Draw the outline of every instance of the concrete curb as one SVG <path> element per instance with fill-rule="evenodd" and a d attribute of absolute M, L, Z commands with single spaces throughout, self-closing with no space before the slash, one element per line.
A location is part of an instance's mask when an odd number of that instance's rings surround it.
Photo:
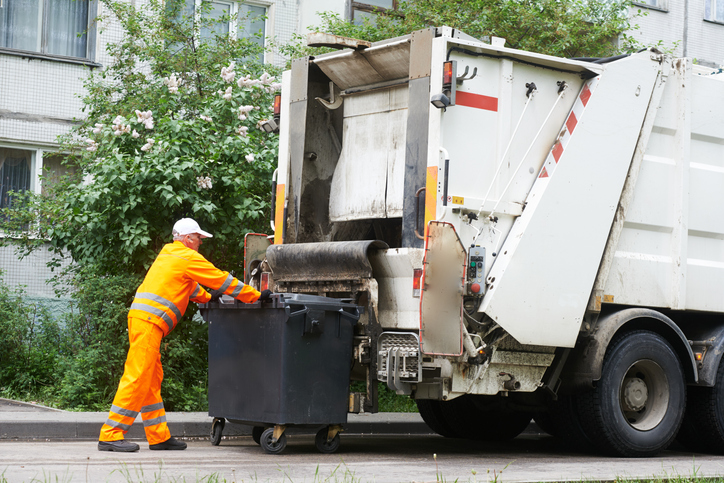
<path fill-rule="evenodd" d="M 40 412 L 0 412 L 0 441 L 97 440 L 102 425 L 107 417 L 107 413 L 93 412 L 77 413 L 64 411 Z M 373 414 L 349 415 L 348 422 L 344 427 L 347 434 L 433 434 L 418 414 L 412 413 L 379 413 Z M 194 438 L 208 438 L 213 420 L 207 413 L 170 412 L 167 416 L 170 431 L 175 437 Z M 223 436 L 247 436 L 251 434 L 252 426 L 236 424 L 227 421 L 223 432 Z M 145 439 L 142 421 L 138 417 L 127 436 L 128 439 Z M 310 433 L 310 429 L 300 429 L 290 428 L 290 432 Z"/>

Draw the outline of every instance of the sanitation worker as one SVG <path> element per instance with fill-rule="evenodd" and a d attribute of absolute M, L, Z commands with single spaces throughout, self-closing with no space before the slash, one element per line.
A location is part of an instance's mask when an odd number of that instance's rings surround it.
<path fill-rule="evenodd" d="M 183 450 L 188 445 L 171 437 L 166 421 L 165 411 L 160 392 L 163 373 L 160 357 L 160 340 L 172 331 L 184 313 L 189 301 L 204 303 L 219 297 L 222 293 L 230 295 L 245 303 L 249 303 L 270 298 L 270 291 L 266 290 L 261 293 L 225 272 L 218 269 L 197 252 L 203 239 L 212 237 L 211 233 L 201 230 L 197 222 L 188 217 L 178 221 L 173 228 L 173 243 L 165 245 L 150 268 L 143 282 L 137 291 L 128 315 L 128 328 L 130 344 L 124 371 L 107 420 L 101 430 L 98 446 L 99 451 L 133 452 L 139 450 L 139 445 L 123 440 L 140 411 L 142 417 L 146 436 L 151 450 Z M 214 289 L 214 296 L 205 290 L 202 285 Z"/>

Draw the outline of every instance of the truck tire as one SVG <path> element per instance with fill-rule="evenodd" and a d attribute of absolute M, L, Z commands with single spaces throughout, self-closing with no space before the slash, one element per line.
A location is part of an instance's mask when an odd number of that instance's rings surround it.
<path fill-rule="evenodd" d="M 543 430 L 554 436 L 570 450 L 578 452 L 591 452 L 595 449 L 592 441 L 586 433 L 581 423 L 578 408 L 577 396 L 571 395 L 559 395 L 558 399 L 550 404 L 547 411 L 541 419 L 550 429 L 539 424 Z M 540 416 L 536 414 L 535 418 L 537 423 Z"/>
<path fill-rule="evenodd" d="M 532 418 L 531 413 L 508 410 L 500 407 L 496 398 L 476 395 L 464 395 L 441 405 L 443 417 L 453 432 L 457 437 L 479 441 L 495 442 L 513 439 L 525 430 Z"/>
<path fill-rule="evenodd" d="M 458 437 L 446 422 L 442 414 L 441 405 L 448 403 L 436 400 L 421 399 L 415 401 L 417 405 L 420 414 L 424 421 L 432 431 L 442 436 L 450 438 L 454 437 Z"/>
<path fill-rule="evenodd" d="M 599 450 L 609 454 L 626 457 L 646 457 L 655 455 L 669 446 L 675 438 L 682 422 L 686 403 L 686 388 L 683 369 L 677 355 L 670 345 L 662 336 L 650 331 L 638 330 L 614 338 L 607 349 L 600 379 L 593 390 L 578 396 L 580 420 L 586 433 Z"/>
<path fill-rule="evenodd" d="M 677 440 L 691 450 L 705 453 L 724 454 L 724 357 L 718 368 L 714 387 L 689 386 L 687 404 L 683 422 Z"/>

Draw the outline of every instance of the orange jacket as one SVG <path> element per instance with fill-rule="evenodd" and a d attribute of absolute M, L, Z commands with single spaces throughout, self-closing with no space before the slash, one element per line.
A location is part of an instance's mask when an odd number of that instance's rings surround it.
<path fill-rule="evenodd" d="M 150 268 L 143 282 L 138 289 L 128 315 L 134 317 L 149 321 L 159 326 L 166 336 L 174 328 L 185 312 L 189 301 L 204 303 L 209 301 L 211 296 L 200 284 L 222 292 L 248 304 L 258 300 L 260 292 L 238 280 L 227 272 L 219 270 L 196 251 L 188 248 L 179 241 L 165 245 Z"/>

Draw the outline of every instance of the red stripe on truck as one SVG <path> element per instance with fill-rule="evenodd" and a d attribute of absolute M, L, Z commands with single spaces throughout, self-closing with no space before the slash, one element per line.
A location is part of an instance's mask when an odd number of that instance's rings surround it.
<path fill-rule="evenodd" d="M 577 124 L 577 118 L 574 112 L 571 112 L 567 121 L 566 122 L 566 126 L 568 130 L 569 133 L 572 134 Z"/>
<path fill-rule="evenodd" d="M 458 105 L 475 108 L 497 112 L 498 108 L 498 99 L 496 98 L 483 95 L 475 94 L 469 92 L 457 91 L 455 102 Z"/>
<path fill-rule="evenodd" d="M 592 94 L 587 84 L 585 84 L 580 95 L 580 99 L 585 107 Z"/>

